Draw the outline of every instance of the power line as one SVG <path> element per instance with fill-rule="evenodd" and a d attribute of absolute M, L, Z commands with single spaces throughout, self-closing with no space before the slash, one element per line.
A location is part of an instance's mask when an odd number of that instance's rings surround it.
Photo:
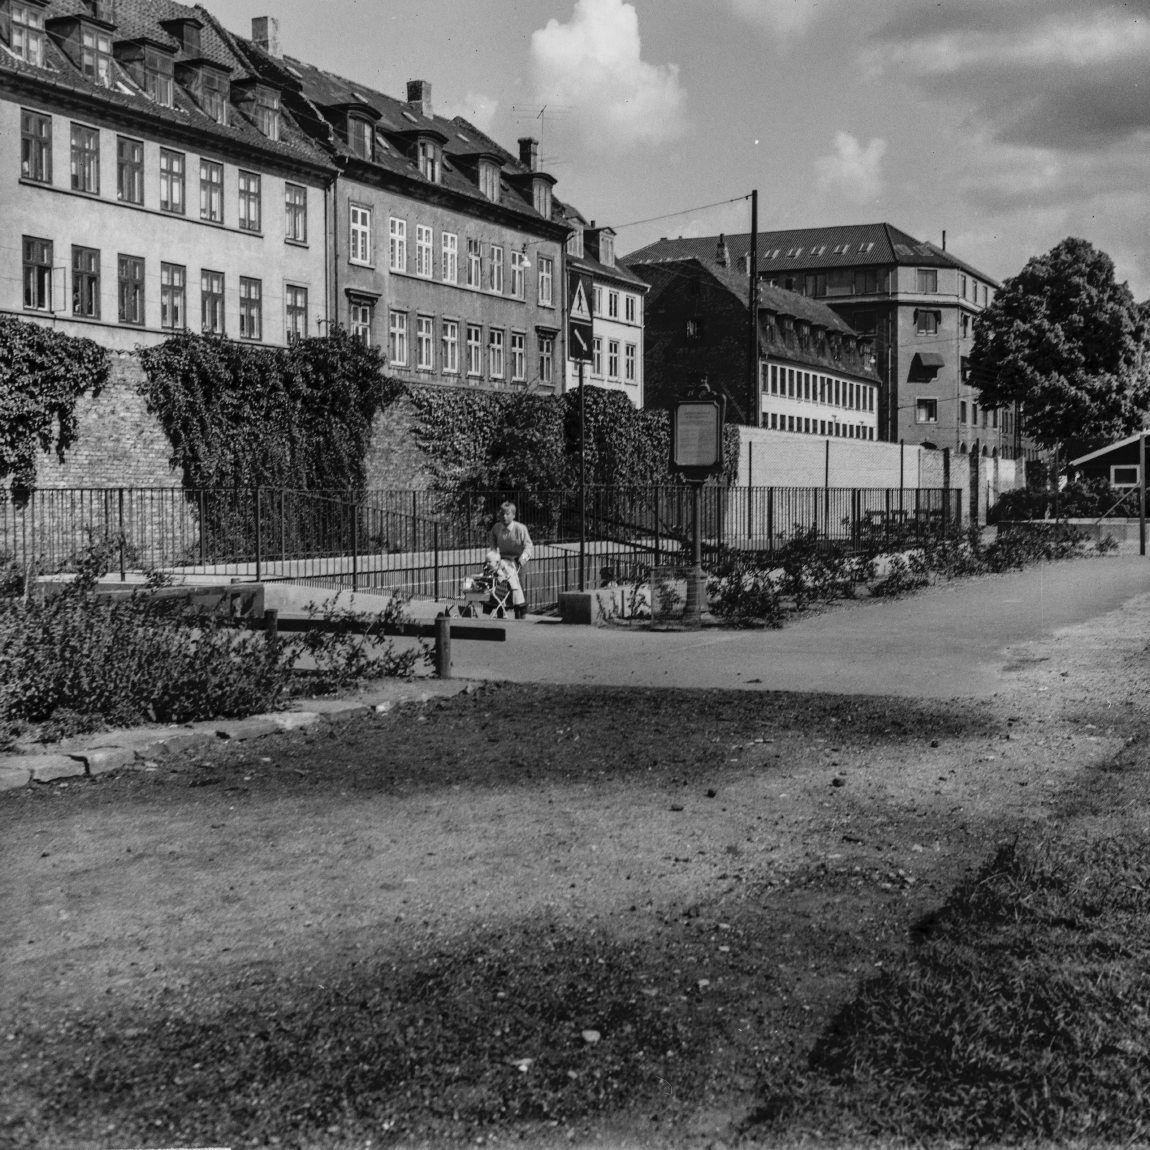
<path fill-rule="evenodd" d="M 618 231 L 625 228 L 672 218 L 693 212 L 706 210 L 750 199 L 749 193 L 723 201 L 692 207 L 663 215 L 615 225 L 610 225 L 613 231 Z"/>

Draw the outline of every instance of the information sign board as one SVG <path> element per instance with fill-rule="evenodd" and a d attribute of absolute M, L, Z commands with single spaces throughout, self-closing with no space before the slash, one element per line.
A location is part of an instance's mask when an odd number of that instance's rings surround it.
<path fill-rule="evenodd" d="M 710 473 L 722 468 L 723 409 L 720 400 L 716 399 L 680 400 L 673 411 L 672 426 L 672 464 L 677 470 Z"/>

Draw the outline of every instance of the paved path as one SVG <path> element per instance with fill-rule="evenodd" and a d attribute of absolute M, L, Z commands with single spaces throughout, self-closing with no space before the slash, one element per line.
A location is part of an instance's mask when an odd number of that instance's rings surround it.
<path fill-rule="evenodd" d="M 698 632 L 654 632 L 618 627 L 578 627 L 545 620 L 510 625 L 507 643 L 459 643 L 453 646 L 455 675 L 468 678 L 559 683 L 805 691 L 943 697 L 989 695 L 1011 680 L 1009 648 L 1110 612 L 1136 596 L 1150 594 L 1150 558 L 1116 556 L 1041 565 L 1016 574 L 959 580 L 901 600 L 848 602 L 775 631 L 741 632 L 708 628 Z"/>

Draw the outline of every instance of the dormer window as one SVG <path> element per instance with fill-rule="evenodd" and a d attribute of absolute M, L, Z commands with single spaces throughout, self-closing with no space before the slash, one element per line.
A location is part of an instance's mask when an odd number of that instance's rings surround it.
<path fill-rule="evenodd" d="M 546 219 L 550 219 L 552 199 L 550 184 L 544 180 L 534 180 L 533 185 L 533 201 L 536 212 Z"/>
<path fill-rule="evenodd" d="M 147 40 L 141 39 L 115 44 L 116 57 L 124 64 L 135 83 L 155 102 L 161 106 L 170 107 L 174 106 L 174 68 L 171 51 Z"/>
<path fill-rule="evenodd" d="M 373 125 L 364 118 L 357 116 L 349 116 L 347 122 L 347 139 L 348 145 L 353 154 L 362 159 L 370 161 L 374 159 L 374 151 L 373 147 L 374 135 Z"/>
<path fill-rule="evenodd" d="M 81 30 L 81 70 L 85 78 L 98 85 L 110 88 L 113 82 L 113 61 L 111 36 L 107 31 L 84 25 Z"/>
<path fill-rule="evenodd" d="M 574 257 L 580 258 L 584 256 L 584 242 L 583 229 L 580 225 L 574 224 L 574 229 L 567 242 L 567 253 Z"/>
<path fill-rule="evenodd" d="M 440 147 L 433 141 L 422 138 L 418 143 L 417 151 L 419 168 L 422 175 L 432 183 L 440 183 L 442 167 Z"/>
<path fill-rule="evenodd" d="M 180 42 L 182 52 L 188 57 L 199 58 L 202 51 L 201 22 L 193 17 L 161 21 L 165 30 Z"/>
<path fill-rule="evenodd" d="M 281 119 L 280 96 L 277 91 L 263 87 L 257 87 L 255 93 L 254 119 L 258 129 L 268 140 L 279 141 L 281 133 Z"/>
<path fill-rule="evenodd" d="M 607 266 L 615 266 L 614 240 L 614 236 L 605 232 L 601 233 L 599 246 L 600 254 L 599 256 L 600 262 Z"/>
<path fill-rule="evenodd" d="M 43 13 L 37 3 L 11 0 L 9 7 L 9 46 L 14 54 L 29 64 L 39 67 L 44 67 L 45 34 Z"/>
<path fill-rule="evenodd" d="M 479 187 L 482 195 L 492 202 L 499 203 L 500 195 L 500 180 L 499 169 L 495 164 L 485 161 L 481 161 L 478 168 Z"/>

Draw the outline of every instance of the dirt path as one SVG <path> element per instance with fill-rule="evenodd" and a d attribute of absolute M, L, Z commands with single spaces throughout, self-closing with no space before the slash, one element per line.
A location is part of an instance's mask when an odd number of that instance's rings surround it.
<path fill-rule="evenodd" d="M 1101 618 L 1010 649 L 1000 693 L 969 701 L 823 695 L 494 686 L 455 699 L 157 764 L 155 771 L 0 795 L 0 922 L 0 985 L 0 1144 L 41 1147 L 192 1144 L 363 1147 L 525 1139 L 529 1145 L 700 1146 L 735 1141 L 770 1089 L 792 1072 L 859 980 L 913 942 L 915 926 L 996 843 L 1026 825 L 1076 817 L 1066 802 L 1118 754 L 1141 751 L 1150 596 Z"/>

